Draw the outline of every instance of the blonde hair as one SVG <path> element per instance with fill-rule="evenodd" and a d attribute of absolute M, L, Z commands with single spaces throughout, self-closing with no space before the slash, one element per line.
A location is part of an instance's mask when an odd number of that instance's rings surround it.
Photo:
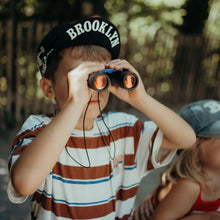
<path fill-rule="evenodd" d="M 167 185 L 171 182 L 175 184 L 178 179 L 183 178 L 188 178 L 199 183 L 201 183 L 208 179 L 203 171 L 203 170 L 199 157 L 200 151 L 200 147 L 201 143 L 204 138 L 198 138 L 196 142 L 191 148 L 185 149 L 184 149 L 176 159 L 175 161 L 171 163 L 166 170 L 162 172 L 161 177 L 161 181 L 162 185 Z"/>

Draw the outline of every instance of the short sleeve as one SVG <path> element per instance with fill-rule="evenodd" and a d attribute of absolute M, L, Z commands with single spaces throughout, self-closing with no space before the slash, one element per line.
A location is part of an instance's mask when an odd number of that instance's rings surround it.
<path fill-rule="evenodd" d="M 161 146 L 163 139 L 163 134 L 162 132 L 153 121 L 146 121 L 142 130 L 142 131 L 138 148 L 137 157 L 136 159 L 139 167 L 141 177 L 142 177 L 152 170 L 152 169 L 159 168 L 168 164 L 172 159 L 176 152 L 176 150 L 169 150 L 169 152 L 165 159 L 161 162 L 160 161 L 160 152 Z"/>
<path fill-rule="evenodd" d="M 29 196 L 23 196 L 18 193 L 17 193 L 12 184 L 10 176 L 9 176 L 8 180 L 9 179 L 7 188 L 7 192 L 9 200 L 14 203 L 21 203 L 25 202 L 28 197 Z"/>
<path fill-rule="evenodd" d="M 9 170 L 8 181 L 7 192 L 9 200 L 14 203 L 20 203 L 24 202 L 27 198 L 27 196 L 22 196 L 18 193 L 16 191 L 13 186 L 10 175 L 13 166 L 16 161 L 20 156 L 22 152 L 35 138 L 45 126 L 49 123 L 50 119 L 46 116 L 31 115 L 24 123 L 21 129 L 15 138 L 12 145 L 11 152 L 9 156 L 8 166 Z"/>

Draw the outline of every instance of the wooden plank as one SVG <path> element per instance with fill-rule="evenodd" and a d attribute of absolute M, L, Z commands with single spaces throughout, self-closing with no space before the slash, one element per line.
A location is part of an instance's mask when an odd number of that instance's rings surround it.
<path fill-rule="evenodd" d="M 20 90 L 19 90 L 22 85 L 21 78 L 21 65 L 19 62 L 22 56 L 22 25 L 23 24 L 19 23 L 17 25 L 17 43 L 16 52 L 17 56 L 16 67 L 17 72 L 16 77 L 16 86 L 17 90 L 15 98 L 15 118 L 17 121 L 21 121 L 22 119 L 21 111 L 22 109 L 22 104 L 24 103 L 24 99 L 22 98 L 22 94 L 20 94 Z"/>
<path fill-rule="evenodd" d="M 6 69 L 7 87 L 7 101 L 6 108 L 7 112 L 11 112 L 11 106 L 13 101 L 12 86 L 12 75 L 13 57 L 13 23 L 11 19 L 9 19 L 6 23 L 7 29 L 6 33 L 6 37 L 7 41 L 6 42 L 6 52 L 7 60 Z"/>
<path fill-rule="evenodd" d="M 4 106 L 2 104 L 3 92 L 0 88 L 0 130 L 4 129 L 4 117 L 3 112 L 4 112 L 3 110 Z M 2 42 L 3 34 L 3 25 L 1 21 L 0 22 L 0 49 L 1 47 L 0 54 L 0 59 L 3 55 L 2 52 L 3 46 Z M 0 63 L 0 84 L 1 86 L 1 81 L 3 78 L 3 66 L 1 60 Z"/>
<path fill-rule="evenodd" d="M 36 37 L 35 35 L 36 41 L 36 45 L 35 50 L 37 50 L 37 48 L 40 43 L 42 39 L 43 25 L 42 23 L 37 23 L 36 28 Z M 35 107 L 37 112 L 41 112 L 42 110 L 42 104 L 43 104 L 41 100 L 37 100 L 35 104 Z M 40 71 L 39 70 L 37 63 L 36 62 L 36 72 Z M 37 82 L 36 81 L 37 85 L 36 89 L 39 89 L 39 82 Z M 37 62 L 37 58 L 36 61 Z"/>

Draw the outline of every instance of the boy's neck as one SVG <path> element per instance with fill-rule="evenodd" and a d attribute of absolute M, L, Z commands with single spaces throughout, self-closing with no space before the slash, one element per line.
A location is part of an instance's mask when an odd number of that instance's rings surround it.
<path fill-rule="evenodd" d="M 94 119 L 92 119 L 86 118 L 84 122 L 84 130 L 92 130 L 92 129 L 94 125 Z M 83 121 L 84 120 L 80 119 L 77 124 L 75 128 L 77 130 L 83 130 Z"/>

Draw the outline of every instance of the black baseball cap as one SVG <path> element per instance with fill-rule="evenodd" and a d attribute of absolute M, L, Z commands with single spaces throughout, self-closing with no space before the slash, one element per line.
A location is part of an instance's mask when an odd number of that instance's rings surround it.
<path fill-rule="evenodd" d="M 112 59 L 116 59 L 119 57 L 120 49 L 120 36 L 116 26 L 106 19 L 101 17 L 88 17 L 90 18 L 85 18 L 76 22 L 72 24 L 62 24 L 55 27 L 44 37 L 39 46 L 37 50 L 37 59 L 41 74 L 44 77 L 49 62 L 52 56 L 56 53 L 66 48 L 79 45 L 96 45 L 101 46 L 107 49 L 112 55 Z"/>
<path fill-rule="evenodd" d="M 185 106 L 180 110 L 179 115 L 193 128 L 195 132 L 198 137 L 211 137 L 220 138 L 220 101 L 214 100 L 210 99 L 212 100 L 203 100 L 195 102 L 193 102 Z"/>

